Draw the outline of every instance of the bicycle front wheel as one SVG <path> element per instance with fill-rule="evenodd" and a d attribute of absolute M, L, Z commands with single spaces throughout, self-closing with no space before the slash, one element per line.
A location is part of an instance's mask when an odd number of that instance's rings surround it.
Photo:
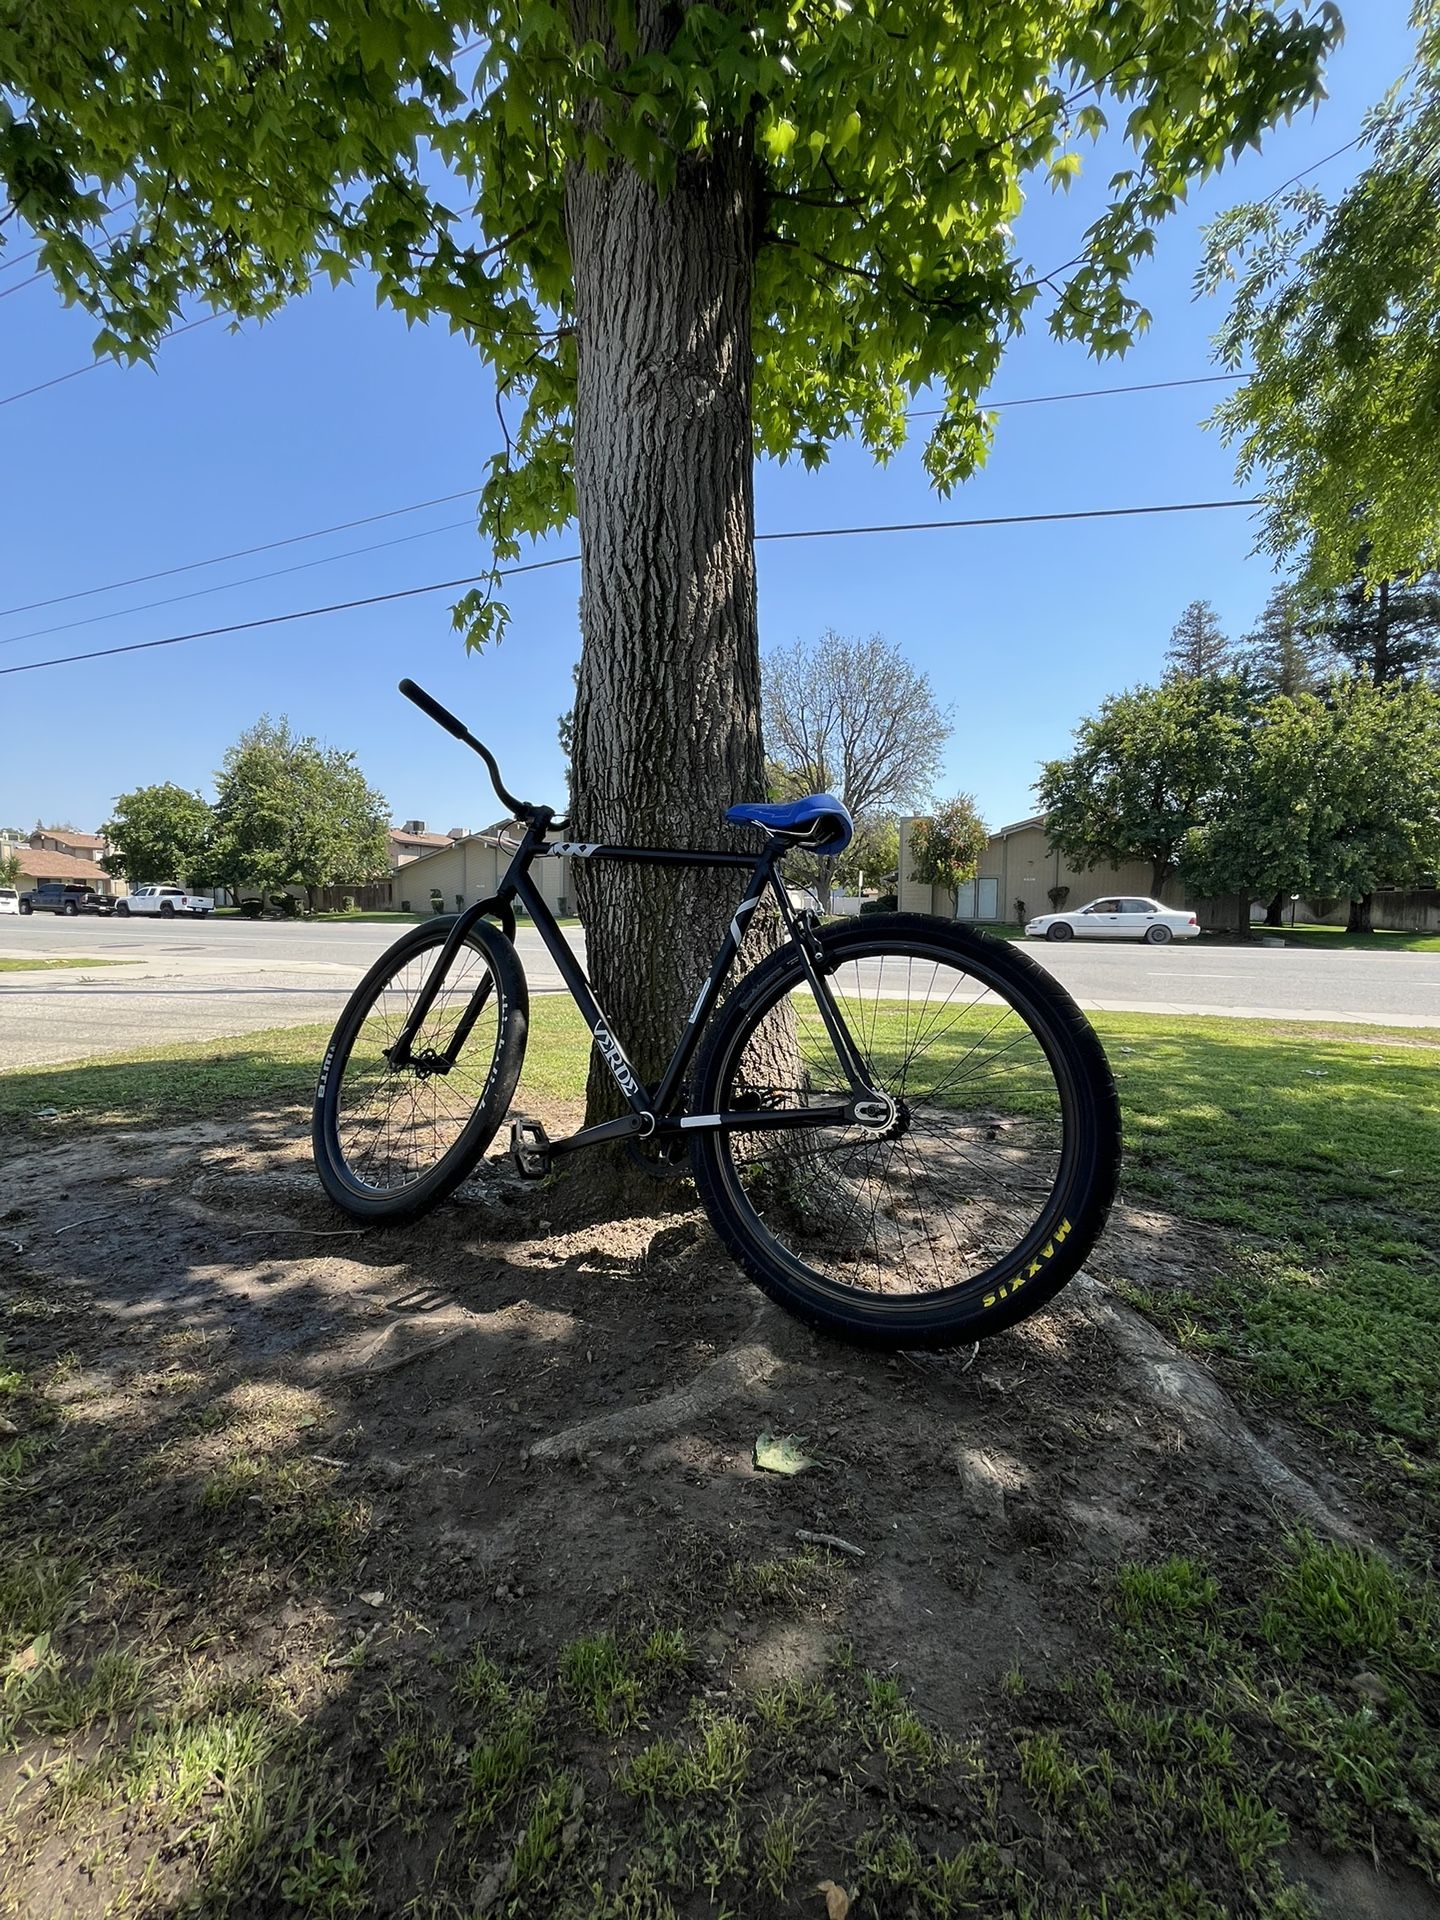
<path fill-rule="evenodd" d="M 712 1223 L 746 1272 L 786 1308 L 834 1331 L 879 1347 L 941 1347 L 999 1332 L 1044 1304 L 1078 1270 L 1104 1225 L 1117 1185 L 1121 1146 L 1118 1101 L 1103 1050 L 1080 1010 L 1050 975 L 1012 945 L 920 916 L 894 915 L 827 930 L 821 937 L 824 982 L 876 1089 L 891 1096 L 895 1116 L 883 1132 L 848 1123 L 800 1129 L 697 1132 L 691 1151 L 697 1186 Z M 850 1090 L 799 956 L 791 947 L 765 961 L 731 996 L 715 1025 L 695 1076 L 695 1113 L 784 1110 L 844 1102 Z"/>
<path fill-rule="evenodd" d="M 453 1191 L 477 1163 L 508 1111 L 523 1063 L 529 1000 L 518 957 L 504 933 L 482 921 L 473 926 L 449 966 L 402 1067 L 393 1065 L 388 1054 L 437 965 L 452 922 L 439 920 L 418 925 L 396 942 L 363 979 L 339 1020 L 322 1065 L 313 1108 L 312 1139 L 316 1168 L 329 1197 L 354 1217 L 374 1223 L 414 1218 Z"/>

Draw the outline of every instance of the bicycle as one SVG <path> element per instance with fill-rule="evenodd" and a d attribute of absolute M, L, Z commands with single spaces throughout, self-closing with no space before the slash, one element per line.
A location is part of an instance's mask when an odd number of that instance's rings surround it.
<path fill-rule="evenodd" d="M 766 831 L 760 853 L 568 842 L 554 809 L 517 800 L 505 787 L 493 755 L 455 716 L 407 678 L 399 691 L 484 760 L 497 795 L 523 831 L 497 892 L 453 917 L 413 927 L 369 970 L 342 1014 L 320 1067 L 311 1134 L 324 1189 L 351 1216 L 373 1224 L 414 1219 L 452 1192 L 476 1166 L 511 1107 L 525 1054 L 529 994 L 515 942 L 515 903 L 526 910 L 625 1099 L 628 1112 L 552 1141 L 535 1119 L 513 1117 L 510 1151 L 523 1178 L 545 1178 L 559 1159 L 602 1142 L 623 1142 L 672 1164 L 687 1153 L 701 1205 L 736 1262 L 773 1299 L 810 1322 L 877 1347 L 942 1347 L 997 1333 L 1047 1303 L 1079 1268 L 1102 1230 L 1116 1191 L 1121 1147 L 1118 1102 L 1105 1054 L 1083 1014 L 1052 977 L 1013 945 L 935 918 L 895 913 L 824 926 L 793 906 L 778 869 L 791 849 L 838 854 L 854 832 L 847 810 L 830 795 L 729 807 L 726 820 Z M 642 1084 L 530 872 L 540 855 L 746 870 L 745 890 L 668 1065 L 654 1089 Z M 721 1001 L 748 925 L 769 894 L 784 937 Z"/>

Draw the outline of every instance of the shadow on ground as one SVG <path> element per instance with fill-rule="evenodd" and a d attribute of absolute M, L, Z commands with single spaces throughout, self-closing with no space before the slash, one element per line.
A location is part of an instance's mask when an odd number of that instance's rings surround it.
<path fill-rule="evenodd" d="M 7 1165 L 0 1459 L 0 1913 L 637 1916 L 812 1913 L 899 1914 L 1296 1916 L 1310 1909 L 1403 1916 L 1440 1913 L 1414 1863 L 1440 1861 L 1439 1830 L 1335 1801 L 1300 1715 L 1288 1750 L 1267 1702 L 1289 1683 L 1237 1611 L 1272 1563 L 1284 1519 L 1231 1457 L 1203 1453 L 1076 1297 L 970 1356 L 878 1358 L 810 1334 L 749 1290 L 695 1215 L 553 1228 L 547 1196 L 487 1167 L 450 1207 L 404 1231 L 355 1231 L 322 1201 L 309 1170 L 303 1112 L 283 1106 L 235 1121 L 38 1140 Z M 817 1465 L 793 1479 L 756 1470 L 760 1431 L 799 1435 Z M 1164 1244 L 1172 1222 L 1136 1212 L 1124 1227 L 1132 1259 Z M 1363 1655 L 1349 1648 L 1322 1683 L 1338 1687 Z"/>

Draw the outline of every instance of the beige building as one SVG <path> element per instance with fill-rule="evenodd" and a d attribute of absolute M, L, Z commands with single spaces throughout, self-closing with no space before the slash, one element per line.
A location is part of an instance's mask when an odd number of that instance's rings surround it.
<path fill-rule="evenodd" d="M 428 853 L 445 850 L 454 842 L 465 837 L 459 828 L 443 834 L 428 832 L 424 821 L 412 820 L 399 827 L 392 826 L 389 831 L 389 862 L 393 871 Z"/>
<path fill-rule="evenodd" d="M 910 873 L 910 835 L 913 819 L 902 820 L 898 905 L 901 910 L 988 921 L 1023 922 L 1037 914 L 1055 910 L 1049 890 L 1062 887 L 1070 889 L 1063 906 L 1075 908 L 1104 893 L 1152 896 L 1152 874 L 1148 861 L 1087 869 L 1075 868 L 1047 842 L 1043 814 L 1002 827 L 992 834 L 982 856 L 976 881 L 962 890 L 960 900 L 946 890 L 921 883 Z M 1182 890 L 1172 880 L 1160 895 L 1167 904 L 1182 905 Z"/>
<path fill-rule="evenodd" d="M 467 906 L 496 892 L 512 855 L 495 834 L 481 833 L 455 840 L 440 850 L 423 853 L 407 861 L 392 877 L 389 887 L 393 906 L 421 912 L 430 907 L 432 891 L 440 893 L 445 911 Z M 566 856 L 547 856 L 536 861 L 530 872 L 544 900 L 558 916 L 575 912 L 570 859 Z"/>
<path fill-rule="evenodd" d="M 73 831 L 68 829 L 38 827 L 28 836 L 28 846 L 34 851 L 58 854 L 98 865 L 106 850 L 106 843 L 101 836 Z"/>

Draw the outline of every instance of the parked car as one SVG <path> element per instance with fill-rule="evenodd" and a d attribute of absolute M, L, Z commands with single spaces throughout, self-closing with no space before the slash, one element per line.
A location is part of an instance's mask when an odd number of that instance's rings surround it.
<path fill-rule="evenodd" d="M 116 910 L 121 917 L 136 915 L 156 915 L 167 918 L 183 913 L 202 918 L 215 909 L 213 897 L 189 892 L 175 884 L 160 884 L 140 887 L 118 902 Z"/>
<path fill-rule="evenodd" d="M 18 891 L 15 887 L 0 886 L 0 914 L 17 914 L 19 910 L 19 898 Z"/>
<path fill-rule="evenodd" d="M 1076 910 L 1044 914 L 1029 920 L 1025 929 L 1027 936 L 1059 942 L 1077 938 L 1139 939 L 1151 944 L 1165 944 L 1172 940 L 1198 937 L 1200 929 L 1196 914 L 1169 908 L 1151 898 L 1110 896 L 1098 899 Z"/>
<path fill-rule="evenodd" d="M 22 915 L 45 910 L 70 917 L 82 913 L 109 914 L 116 904 L 111 897 L 100 894 L 80 883 L 42 883 L 18 897 L 18 910 Z"/>

